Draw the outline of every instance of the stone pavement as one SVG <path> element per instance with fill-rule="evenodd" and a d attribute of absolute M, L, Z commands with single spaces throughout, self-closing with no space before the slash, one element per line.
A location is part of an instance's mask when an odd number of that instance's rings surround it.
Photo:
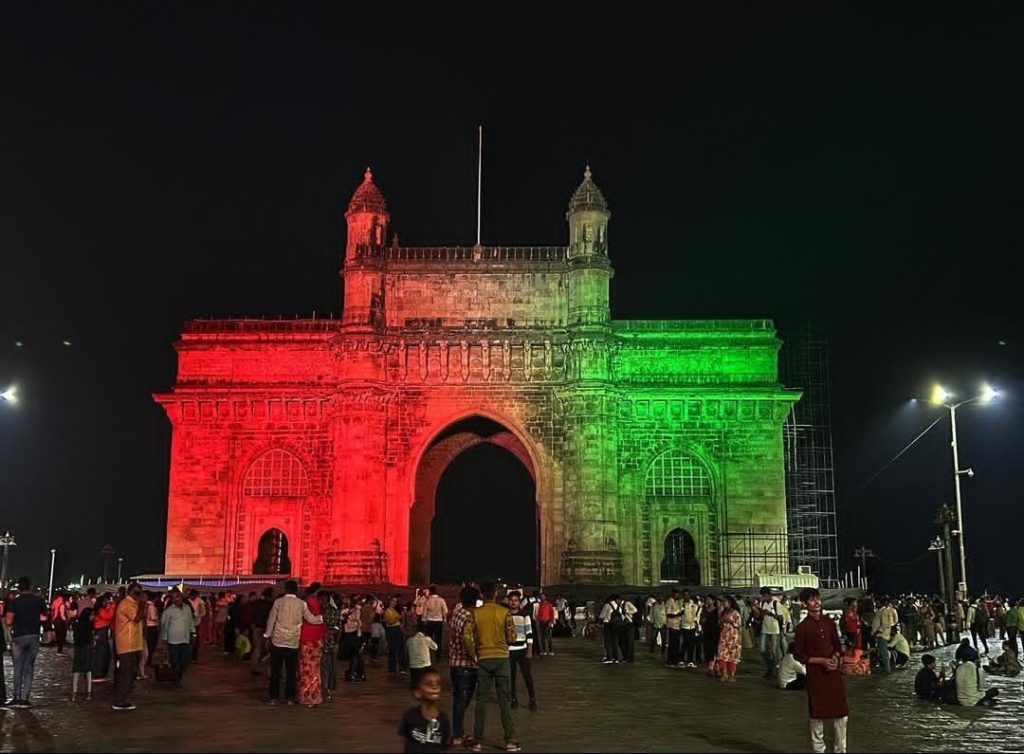
<path fill-rule="evenodd" d="M 111 711 L 112 684 L 97 685 L 91 704 L 66 702 L 71 657 L 57 657 L 51 647 L 44 647 L 38 659 L 32 711 L 0 710 L 0 751 L 213 751 L 366 752 L 402 750 L 395 731 L 402 712 L 413 703 L 406 680 L 387 680 L 382 666 L 368 666 L 369 683 L 343 686 L 333 701 L 311 711 L 301 707 L 265 707 L 265 679 L 250 675 L 247 667 L 207 650 L 201 664 L 192 666 L 181 690 L 150 681 L 139 683 L 134 699 L 139 709 L 125 714 Z M 540 711 L 514 711 L 518 737 L 527 751 L 762 752 L 809 751 L 805 693 L 777 691 L 761 678 L 762 666 L 754 655 L 742 663 L 737 684 L 721 684 L 696 670 L 666 669 L 640 649 L 634 665 L 601 666 L 599 642 L 575 637 L 555 641 L 556 656 L 534 661 Z M 1001 704 L 994 709 L 966 709 L 913 700 L 912 687 L 919 654 L 914 653 L 912 668 L 889 677 L 847 678 L 851 710 L 849 751 L 1024 751 L 1021 679 L 990 679 L 1001 691 Z M 500 723 L 495 705 L 491 705 L 486 744 L 500 744 Z M 950 649 L 935 653 L 949 662 Z M 10 679 L 10 655 L 3 658 Z M 450 712 L 450 693 L 443 698 Z"/>

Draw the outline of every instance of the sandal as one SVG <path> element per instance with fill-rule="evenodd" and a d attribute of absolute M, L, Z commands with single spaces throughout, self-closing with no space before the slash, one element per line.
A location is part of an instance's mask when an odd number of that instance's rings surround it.
<path fill-rule="evenodd" d="M 522 747 L 519 743 L 512 741 L 514 742 L 509 742 L 505 745 L 504 750 L 508 752 L 517 752 L 522 751 Z"/>

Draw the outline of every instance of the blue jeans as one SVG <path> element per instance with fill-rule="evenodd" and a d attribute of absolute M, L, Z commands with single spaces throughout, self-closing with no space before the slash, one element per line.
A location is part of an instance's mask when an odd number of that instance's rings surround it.
<path fill-rule="evenodd" d="M 774 675 L 777 666 L 784 656 L 784 649 L 783 645 L 784 637 L 782 634 L 769 634 L 762 632 L 760 636 L 760 650 L 766 661 L 766 678 Z"/>
<path fill-rule="evenodd" d="M 452 737 L 463 738 L 465 733 L 464 724 L 465 713 L 472 698 L 477 684 L 477 669 L 472 667 L 450 667 L 450 674 L 452 685 L 453 706 L 452 723 Z"/>
<path fill-rule="evenodd" d="M 408 669 L 405 654 L 405 643 L 403 637 L 401 628 L 397 626 L 393 627 L 385 627 L 386 638 L 388 653 L 387 669 L 389 673 L 394 673 L 399 669 L 404 670 Z"/>
<path fill-rule="evenodd" d="M 110 642 L 110 627 L 103 627 L 95 631 L 94 638 L 93 671 L 93 679 L 102 678 L 106 678 L 108 674 L 112 658 Z"/>
<path fill-rule="evenodd" d="M 14 699 L 27 701 L 31 693 L 35 661 L 39 650 L 39 634 L 13 637 L 11 649 L 14 667 L 13 671 Z"/>

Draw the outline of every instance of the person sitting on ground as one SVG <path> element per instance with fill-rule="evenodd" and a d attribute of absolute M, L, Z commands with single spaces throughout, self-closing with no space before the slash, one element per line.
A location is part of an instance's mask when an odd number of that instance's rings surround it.
<path fill-rule="evenodd" d="M 943 700 L 943 691 L 946 681 L 944 671 L 938 671 L 936 658 L 932 655 L 926 654 L 921 657 L 922 668 L 915 677 L 915 695 L 920 699 Z"/>
<path fill-rule="evenodd" d="M 964 661 L 957 668 L 954 675 L 957 702 L 962 706 L 974 706 L 988 704 L 998 695 L 999 690 L 995 688 L 987 688 L 985 673 L 981 666 L 978 651 L 969 645 L 963 653 Z"/>
<path fill-rule="evenodd" d="M 1020 674 L 1021 670 L 1021 664 L 1014 647 L 1009 641 L 1003 641 L 1002 646 L 1003 652 L 996 660 L 985 667 L 986 671 L 993 674 L 1004 676 L 1014 677 Z"/>
<path fill-rule="evenodd" d="M 908 663 L 910 655 L 910 648 L 908 640 L 903 633 L 895 628 L 893 634 L 889 642 L 889 647 L 892 667 L 895 669 L 901 669 L 906 667 Z"/>
<path fill-rule="evenodd" d="M 777 678 L 778 688 L 782 690 L 801 690 L 805 688 L 807 667 L 794 658 L 794 652 L 796 647 L 795 642 L 789 642 L 787 653 L 779 664 Z"/>

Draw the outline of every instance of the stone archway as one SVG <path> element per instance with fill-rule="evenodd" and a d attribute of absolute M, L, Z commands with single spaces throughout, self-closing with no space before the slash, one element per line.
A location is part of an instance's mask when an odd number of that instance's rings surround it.
<path fill-rule="evenodd" d="M 661 571 L 660 578 L 661 582 L 672 582 L 690 585 L 701 585 L 701 572 L 695 540 L 689 531 L 677 526 L 666 535 L 664 545 L 664 555 L 661 562 Z"/>
<path fill-rule="evenodd" d="M 415 472 L 415 498 L 409 514 L 409 561 L 408 584 L 426 584 L 430 582 L 431 546 L 431 525 L 435 515 L 437 487 L 442 475 L 454 459 L 470 448 L 483 443 L 490 443 L 506 450 L 518 459 L 534 481 L 534 490 L 538 488 L 537 472 L 529 451 L 521 439 L 505 426 L 497 421 L 478 415 L 471 415 L 448 426 L 433 439 L 421 457 Z M 537 564 L 541 568 L 543 524 L 538 515 L 537 538 L 538 551 Z"/>
<path fill-rule="evenodd" d="M 291 571 L 291 562 L 288 539 L 284 532 L 277 528 L 270 528 L 260 536 L 257 547 L 257 555 L 252 567 L 252 573 L 259 574 L 290 575 Z"/>

